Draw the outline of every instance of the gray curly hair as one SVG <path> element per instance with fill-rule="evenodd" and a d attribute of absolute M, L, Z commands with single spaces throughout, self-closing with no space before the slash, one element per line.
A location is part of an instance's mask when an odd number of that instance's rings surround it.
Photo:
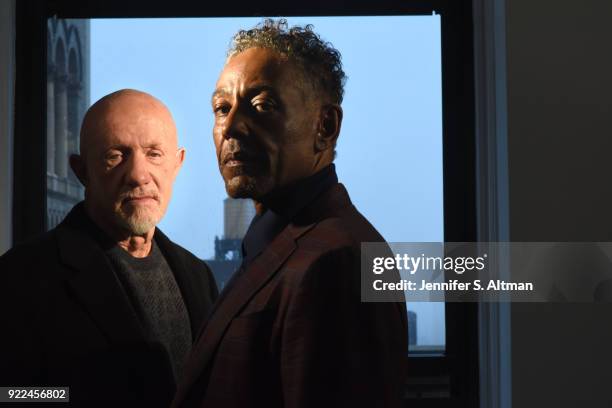
<path fill-rule="evenodd" d="M 315 89 L 322 92 L 330 98 L 332 103 L 342 104 L 346 75 L 342 69 L 341 56 L 340 52 L 333 47 L 331 43 L 323 41 L 320 36 L 314 32 L 312 25 L 288 27 L 287 19 L 274 20 L 269 18 L 264 20 L 255 27 L 248 30 L 240 30 L 233 38 L 227 56 L 229 58 L 246 50 L 255 47 L 271 49 L 293 61 L 303 70 L 305 77 L 310 80 Z"/>

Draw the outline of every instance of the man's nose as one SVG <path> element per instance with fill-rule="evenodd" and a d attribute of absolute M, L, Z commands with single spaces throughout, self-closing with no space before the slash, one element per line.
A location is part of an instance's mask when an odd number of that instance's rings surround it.
<path fill-rule="evenodd" d="M 132 154 L 127 163 L 127 167 L 125 176 L 127 184 L 134 187 L 145 185 L 151 181 L 151 175 L 149 169 L 149 164 L 145 154 L 140 152 L 136 152 Z"/>
<path fill-rule="evenodd" d="M 233 138 L 240 138 L 246 136 L 248 133 L 249 128 L 248 123 L 248 119 L 245 113 L 240 105 L 234 105 L 228 114 L 223 123 L 221 131 L 222 137 L 226 139 Z"/>

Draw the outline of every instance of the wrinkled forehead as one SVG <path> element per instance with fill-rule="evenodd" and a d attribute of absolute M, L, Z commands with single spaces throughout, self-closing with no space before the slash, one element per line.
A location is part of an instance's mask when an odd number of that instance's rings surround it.
<path fill-rule="evenodd" d="M 278 84 L 282 84 L 290 77 L 295 74 L 295 69 L 294 65 L 290 60 L 273 50 L 261 48 L 250 48 L 228 58 L 217 82 L 217 89 L 221 89 L 239 86 L 243 84 L 261 83 Z"/>
<path fill-rule="evenodd" d="M 138 100 L 118 101 L 101 106 L 89 113 L 84 122 L 83 129 L 81 136 L 82 150 L 97 149 L 105 148 L 111 145 L 150 145 L 154 144 L 171 146 L 177 144 L 176 128 L 170 112 L 162 105 L 152 103 L 144 98 Z"/>
<path fill-rule="evenodd" d="M 236 93 L 243 96 L 248 96 L 251 92 L 267 91 L 286 101 L 297 98 L 303 103 L 312 99 L 316 94 L 311 86 L 306 86 L 308 82 L 302 69 L 291 59 L 273 50 L 262 48 L 250 48 L 229 58 L 217 82 L 213 97 L 213 103 L 216 97 L 230 96 Z"/>

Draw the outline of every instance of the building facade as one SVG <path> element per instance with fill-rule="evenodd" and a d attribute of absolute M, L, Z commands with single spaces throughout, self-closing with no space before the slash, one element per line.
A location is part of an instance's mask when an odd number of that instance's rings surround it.
<path fill-rule="evenodd" d="M 61 221 L 72 207 L 84 198 L 84 189 L 70 169 L 68 161 L 70 154 L 79 152 L 79 134 L 81 122 L 90 102 L 90 25 L 88 20 L 79 20 L 50 18 L 47 22 L 47 152 L 47 228 L 51 229 Z"/>
<path fill-rule="evenodd" d="M 214 259 L 205 261 L 210 266 L 218 286 L 222 289 L 233 274 L 239 267 L 242 260 L 241 243 L 255 214 L 255 208 L 252 200 L 248 199 L 235 199 L 227 197 L 224 201 L 224 233 L 222 237 L 215 237 L 215 252 Z"/>

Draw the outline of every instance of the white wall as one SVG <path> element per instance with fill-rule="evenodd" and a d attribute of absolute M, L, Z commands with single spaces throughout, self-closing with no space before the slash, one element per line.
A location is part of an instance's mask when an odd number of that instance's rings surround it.
<path fill-rule="evenodd" d="M 612 3 L 592 0 L 507 0 L 506 15 L 510 219 L 510 236 L 513 241 L 612 241 L 612 23 Z M 513 304 L 512 309 L 512 399 L 514 408 L 549 407 L 612 407 L 610 380 L 612 376 L 612 304 Z"/>
<path fill-rule="evenodd" d="M 0 0 L 0 7 L 0 255 L 10 248 L 12 239 L 12 159 L 14 88 L 14 56 L 15 0 Z"/>

